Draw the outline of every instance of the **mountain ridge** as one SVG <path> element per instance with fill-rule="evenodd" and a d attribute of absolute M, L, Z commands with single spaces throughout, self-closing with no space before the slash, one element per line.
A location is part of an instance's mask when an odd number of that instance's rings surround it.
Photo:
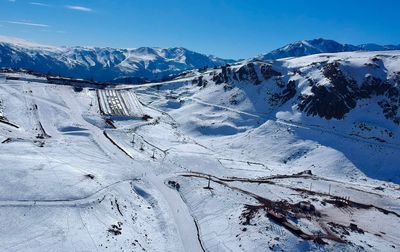
<path fill-rule="evenodd" d="M 182 47 L 163 48 L 157 47 L 142 47 L 131 49 L 104 47 L 84 47 L 80 46 L 72 47 L 61 47 L 45 46 L 18 39 L 8 39 L 0 36 L 0 67 L 6 68 L 25 69 L 41 73 L 68 77 L 88 79 L 94 79 L 100 81 L 112 81 L 123 78 L 140 78 L 146 80 L 159 80 L 170 77 L 191 69 L 209 67 L 215 67 L 234 62 L 234 60 L 222 59 L 211 55 L 207 55 L 195 52 Z"/>
<path fill-rule="evenodd" d="M 368 43 L 359 45 L 346 44 L 342 44 L 334 40 L 319 38 L 318 39 L 306 40 L 302 40 L 291 43 L 255 58 L 265 60 L 272 60 L 291 57 L 298 57 L 316 54 L 323 53 L 352 52 L 353 51 L 377 51 L 396 50 L 400 50 L 400 45 L 380 45 L 372 43 Z"/>
<path fill-rule="evenodd" d="M 39 44 L 21 39 L 0 36 L 0 68 L 23 69 L 45 74 L 76 78 L 91 79 L 98 81 L 109 81 L 117 83 L 141 83 L 151 81 L 158 81 L 172 78 L 186 71 L 203 68 L 211 68 L 244 61 L 240 60 L 224 59 L 211 55 L 207 55 L 195 52 L 182 47 L 172 47 L 168 48 L 154 47 L 122 48 L 85 46 L 59 47 Z M 252 59 L 263 60 L 274 60 L 291 57 L 298 57 L 323 53 L 328 53 L 360 51 L 371 51 L 400 50 L 400 45 L 381 45 L 370 43 L 362 44 L 357 46 L 349 44 L 342 44 L 333 40 L 319 38 L 311 40 L 300 40 Z"/>

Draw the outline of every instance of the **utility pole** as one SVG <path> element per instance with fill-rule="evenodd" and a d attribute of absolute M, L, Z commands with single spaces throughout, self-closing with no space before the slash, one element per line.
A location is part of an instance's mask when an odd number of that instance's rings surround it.
<path fill-rule="evenodd" d="M 208 182 L 207 187 L 204 187 L 204 189 L 208 189 L 211 190 L 212 188 L 210 186 L 211 179 L 211 175 L 208 175 Z"/>

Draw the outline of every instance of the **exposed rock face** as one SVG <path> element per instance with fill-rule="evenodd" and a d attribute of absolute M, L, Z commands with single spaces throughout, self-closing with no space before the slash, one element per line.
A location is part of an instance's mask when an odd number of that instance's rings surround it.
<path fill-rule="evenodd" d="M 321 57 L 316 57 L 316 61 L 307 62 L 289 67 L 285 65 L 285 60 L 274 62 L 256 60 L 233 65 L 225 65 L 195 79 L 194 83 L 203 87 L 214 84 L 223 86 L 225 92 L 229 92 L 233 89 L 244 85 L 252 85 L 257 94 L 263 96 L 267 106 L 279 107 L 288 102 L 296 109 L 308 116 L 319 117 L 328 120 L 334 119 L 342 120 L 362 102 L 375 106 L 384 117 L 396 124 L 400 124 L 400 71 L 390 72 L 386 67 L 395 65 L 396 60 L 400 60 L 398 56 L 374 55 L 370 57 L 365 57 L 364 61 L 357 60 L 357 64 L 351 63 L 351 57 L 344 59 L 340 58 L 334 59 L 329 55 Z M 239 94 L 233 93 L 229 102 L 232 105 L 237 105 L 244 100 Z"/>
<path fill-rule="evenodd" d="M 306 112 L 307 115 L 316 115 L 328 119 L 336 118 L 337 119 L 341 119 L 352 109 L 356 106 L 357 96 L 357 86 L 355 81 L 346 77 L 339 68 L 339 63 L 335 62 L 326 65 L 323 70 L 323 75 L 330 80 L 331 86 L 319 85 L 313 85 L 311 89 L 312 94 L 301 96 L 298 104 L 299 110 Z"/>
<path fill-rule="evenodd" d="M 376 96 L 380 97 L 378 104 L 382 109 L 384 116 L 397 124 L 400 124 L 400 116 L 398 115 L 400 102 L 400 93 L 398 80 L 393 80 L 398 84 L 391 85 L 388 80 L 383 80 L 373 76 L 369 75 L 365 77 L 360 87 L 355 80 L 347 76 L 341 71 L 339 62 L 333 62 L 325 65 L 323 69 L 324 76 L 329 80 L 331 85 L 316 85 L 312 82 L 311 94 L 300 96 L 298 106 L 299 109 L 309 115 L 315 116 L 317 115 L 328 120 L 333 118 L 338 119 L 343 119 L 346 114 L 356 107 L 358 101 L 362 99 L 369 99 Z"/>
<path fill-rule="evenodd" d="M 260 84 L 261 82 L 258 77 L 257 73 L 255 69 L 255 64 L 251 62 L 249 63 L 248 63 L 239 68 L 240 69 L 236 72 L 237 76 L 237 79 L 240 81 L 249 81 L 256 85 Z"/>
<path fill-rule="evenodd" d="M 273 77 L 279 77 L 283 74 L 273 69 L 272 65 L 267 63 L 261 62 L 263 63 L 257 62 L 250 62 L 243 65 L 237 69 L 232 68 L 229 64 L 221 67 L 221 71 L 216 71 L 211 74 L 213 75 L 212 79 L 215 84 L 227 83 L 233 81 L 245 81 L 253 83 L 255 85 L 259 85 L 262 81 L 271 79 Z M 258 72 L 261 74 L 259 76 Z"/>
<path fill-rule="evenodd" d="M 229 76 L 230 76 L 232 71 L 230 70 L 232 69 L 227 66 L 222 66 L 221 68 L 221 72 L 219 73 L 215 73 L 213 77 L 213 81 L 217 84 L 226 83 L 229 81 Z"/>
<path fill-rule="evenodd" d="M 271 95 L 270 102 L 277 105 L 280 104 L 280 105 L 285 103 L 291 99 L 296 95 L 296 82 L 292 80 L 290 80 L 284 88 L 281 93 L 274 93 Z"/>
<path fill-rule="evenodd" d="M 280 76 L 282 76 L 283 75 L 279 72 L 273 69 L 272 65 L 270 64 L 261 64 L 260 69 L 261 73 L 263 76 L 265 80 L 267 80 L 273 77 Z"/>
<path fill-rule="evenodd" d="M 400 124 L 400 117 L 399 113 L 400 99 L 399 81 L 397 80 L 394 86 L 390 84 L 388 80 L 383 80 L 370 76 L 368 76 L 363 83 L 359 91 L 359 97 L 364 99 L 373 97 L 374 96 L 380 96 L 380 101 L 379 99 L 378 104 L 382 109 L 383 113 L 386 118 L 391 120 L 397 124 Z"/>

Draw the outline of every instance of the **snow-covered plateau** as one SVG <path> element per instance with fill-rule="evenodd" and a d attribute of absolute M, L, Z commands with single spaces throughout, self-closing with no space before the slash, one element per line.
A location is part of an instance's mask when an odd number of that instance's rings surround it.
<path fill-rule="evenodd" d="M 379 52 L 350 52 L 316 55 L 270 61 L 250 60 L 207 70 L 193 70 L 171 81 L 137 85 L 122 85 L 104 86 L 72 81 L 56 84 L 44 78 L 17 71 L 2 71 L 0 78 L 0 251 L 301 251 L 398 251 L 400 247 L 400 110 L 400 51 Z"/>

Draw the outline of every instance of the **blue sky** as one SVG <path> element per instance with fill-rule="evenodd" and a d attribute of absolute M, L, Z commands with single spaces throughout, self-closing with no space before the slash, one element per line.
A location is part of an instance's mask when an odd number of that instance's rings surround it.
<path fill-rule="evenodd" d="M 251 0 L 106 0 L 0 0 L 0 35 L 17 37 L 52 45 L 70 45 L 128 47 L 152 46 L 169 47 L 181 46 L 195 51 L 227 58 L 248 58 L 298 40 L 323 37 L 336 40 L 340 42 L 357 44 L 369 42 L 384 44 L 400 44 L 400 20 L 399 16 L 400 0 L 338 0 L 334 1 L 310 0 L 287 0 L 283 1 Z"/>

